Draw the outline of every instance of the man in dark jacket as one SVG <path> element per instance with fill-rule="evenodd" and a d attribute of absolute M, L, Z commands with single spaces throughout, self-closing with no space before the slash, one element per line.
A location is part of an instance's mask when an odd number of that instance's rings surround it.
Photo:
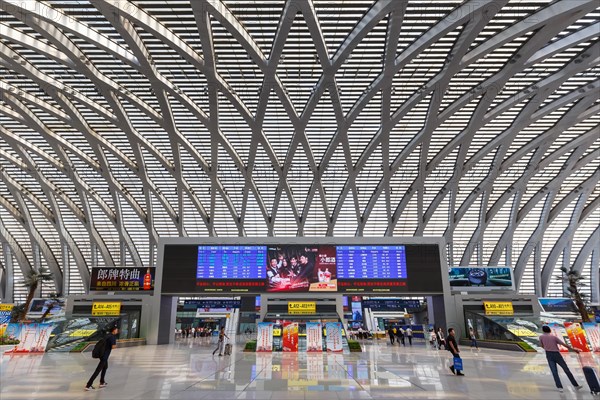
<path fill-rule="evenodd" d="M 93 383 L 97 376 L 101 373 L 100 378 L 100 382 L 99 387 L 102 388 L 107 386 L 107 382 L 105 380 L 105 376 L 107 371 L 108 365 L 108 359 L 111 353 L 112 349 L 116 349 L 116 340 L 118 333 L 118 327 L 114 326 L 110 331 L 105 340 L 105 346 L 103 355 L 100 358 L 98 365 L 86 385 L 85 390 L 88 391 L 96 389 L 94 388 Z"/>
<path fill-rule="evenodd" d="M 392 327 L 390 326 L 388 329 L 388 334 L 390 338 L 390 341 L 393 346 L 395 339 L 395 337 L 394 332 Z"/>
<path fill-rule="evenodd" d="M 449 328 L 448 331 L 447 344 L 447 348 L 451 353 L 453 357 L 453 362 L 455 358 L 460 358 L 458 346 L 455 336 L 454 328 Z M 464 376 L 461 370 L 455 370 L 454 364 L 449 367 L 453 374 L 460 376 Z"/>

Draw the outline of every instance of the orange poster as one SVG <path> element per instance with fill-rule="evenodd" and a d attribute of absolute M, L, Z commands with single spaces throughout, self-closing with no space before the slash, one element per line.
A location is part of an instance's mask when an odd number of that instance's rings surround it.
<path fill-rule="evenodd" d="M 298 323 L 287 322 L 283 324 L 283 329 L 282 346 L 284 352 L 298 352 Z"/>
<path fill-rule="evenodd" d="M 580 324 L 576 323 L 565 322 L 564 324 L 572 347 L 580 350 L 583 352 L 589 352 L 589 350 L 584 332 Z"/>

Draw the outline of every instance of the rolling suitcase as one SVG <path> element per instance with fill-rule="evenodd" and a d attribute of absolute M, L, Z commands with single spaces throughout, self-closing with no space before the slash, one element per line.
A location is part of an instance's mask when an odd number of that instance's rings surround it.
<path fill-rule="evenodd" d="M 588 385 L 593 396 L 594 395 L 600 395 L 600 384 L 594 367 L 588 366 L 584 366 L 583 369 L 584 375 Z"/>
<path fill-rule="evenodd" d="M 227 355 L 231 355 L 232 347 L 232 345 L 228 343 L 225 346 L 224 350 L 224 354 Z"/>

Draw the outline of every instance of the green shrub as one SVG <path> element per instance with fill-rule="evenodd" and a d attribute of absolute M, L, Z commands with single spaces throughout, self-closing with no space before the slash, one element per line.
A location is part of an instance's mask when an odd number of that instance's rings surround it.
<path fill-rule="evenodd" d="M 348 340 L 348 342 L 349 350 L 352 352 L 362 352 L 362 348 L 359 342 L 354 340 Z"/>
<path fill-rule="evenodd" d="M 255 340 L 251 340 L 245 343 L 244 352 L 254 352 L 256 351 L 257 341 Z"/>
<path fill-rule="evenodd" d="M 3 335 L 4 336 L 0 336 L 0 345 L 12 345 L 19 344 L 20 342 L 19 340 L 15 339 L 11 339 L 7 336 Z"/>
<path fill-rule="evenodd" d="M 70 352 L 82 352 L 90 342 L 82 342 L 78 343 L 72 348 L 71 348 Z"/>

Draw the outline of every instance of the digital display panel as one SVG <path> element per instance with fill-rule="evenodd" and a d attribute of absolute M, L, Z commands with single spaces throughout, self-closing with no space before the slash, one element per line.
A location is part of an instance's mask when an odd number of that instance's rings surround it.
<path fill-rule="evenodd" d="M 208 279 L 265 279 L 264 269 L 258 266 L 265 265 L 266 259 L 266 246 L 198 246 L 198 256 L 196 278 L 197 280 Z"/>
<path fill-rule="evenodd" d="M 419 300 L 401 299 L 370 299 L 368 300 L 363 300 L 363 305 L 365 308 L 369 308 L 373 311 L 395 311 L 407 309 L 409 311 L 414 311 L 419 310 L 421 306 L 421 302 Z"/>
<path fill-rule="evenodd" d="M 200 292 L 245 292 L 264 291 L 264 281 L 266 277 L 264 268 L 267 258 L 267 247 L 254 245 L 203 245 L 197 246 L 196 269 L 196 286 Z"/>
<path fill-rule="evenodd" d="M 579 313 L 579 312 L 573 300 L 568 298 L 539 298 L 538 300 L 542 308 L 546 312 L 572 313 Z"/>
<path fill-rule="evenodd" d="M 259 241 L 233 245 L 225 239 L 223 244 L 165 244 L 162 250 L 163 272 L 161 282 L 161 294 L 223 293 L 300 292 L 338 292 L 350 295 L 360 295 L 370 293 L 434 295 L 443 292 L 440 252 L 438 244 L 413 244 L 333 243 L 301 244 L 303 239 L 297 238 L 294 244 L 263 243 Z"/>
<path fill-rule="evenodd" d="M 406 248 L 402 245 L 397 246 L 336 246 L 336 255 L 338 270 L 338 277 L 341 279 L 407 279 L 406 262 Z"/>
<path fill-rule="evenodd" d="M 266 291 L 271 292 L 329 292 L 337 290 L 336 256 L 336 250 L 334 246 L 324 245 L 310 245 L 304 246 L 294 245 L 268 246 L 268 262 L 266 266 Z"/>
<path fill-rule="evenodd" d="M 450 269 L 449 274 L 450 286 L 455 290 L 487 290 L 491 289 L 504 290 L 513 290 L 513 284 L 511 268 L 507 267 L 455 267 Z"/>

